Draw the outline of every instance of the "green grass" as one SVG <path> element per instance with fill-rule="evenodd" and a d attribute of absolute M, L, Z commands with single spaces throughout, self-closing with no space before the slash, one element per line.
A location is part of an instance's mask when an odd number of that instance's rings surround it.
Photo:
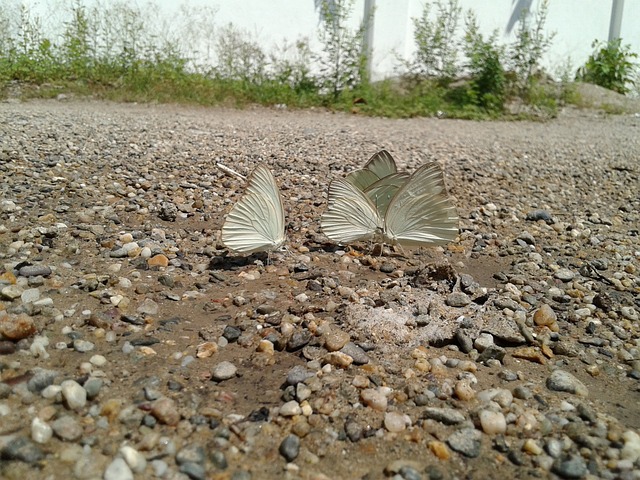
<path fill-rule="evenodd" d="M 449 118 L 479 119 L 518 118 L 505 112 L 500 105 L 489 108 L 480 106 L 470 84 L 447 85 L 437 79 L 416 78 L 374 83 L 358 82 L 337 92 L 330 85 L 332 72 L 314 76 L 310 72 L 308 46 L 303 42 L 296 45 L 297 56 L 286 58 L 262 53 L 259 43 L 231 25 L 222 31 L 211 46 L 226 63 L 215 66 L 197 64 L 195 51 L 184 50 L 182 39 L 199 32 L 185 32 L 159 40 L 158 32 L 145 23 L 148 14 L 120 0 L 104 4 L 101 9 L 89 8 L 80 0 L 67 4 L 66 18 L 58 28 L 58 35 L 47 37 L 43 32 L 42 21 L 25 7 L 10 14 L 10 0 L 0 0 L 0 96 L 6 96 L 10 82 L 19 82 L 23 98 L 53 98 L 62 93 L 126 102 L 191 104 L 209 106 L 230 106 L 240 108 L 255 104 L 266 106 L 284 105 L 293 109 L 316 107 L 362 115 L 402 118 L 443 115 Z M 557 108 L 558 95 L 547 89 L 535 89 L 525 101 L 549 112 Z"/>

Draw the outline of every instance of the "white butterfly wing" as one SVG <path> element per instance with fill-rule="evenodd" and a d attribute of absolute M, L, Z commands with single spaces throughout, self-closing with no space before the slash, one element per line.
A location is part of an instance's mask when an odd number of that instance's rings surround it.
<path fill-rule="evenodd" d="M 281 197 L 275 180 L 272 174 L 266 166 L 260 165 L 252 172 L 247 181 L 247 187 L 244 193 L 229 213 L 222 228 L 222 241 L 229 249 L 242 253 L 249 253 L 275 250 L 285 242 L 284 221 L 284 210 Z"/>
<path fill-rule="evenodd" d="M 437 163 L 431 162 L 419 168 L 399 190 L 389 204 L 385 218 L 384 236 L 389 243 L 407 246 L 440 245 L 448 243 L 455 239 L 458 233 L 458 217 L 455 207 L 447 194 L 442 170 Z"/>
<path fill-rule="evenodd" d="M 399 189 L 407 182 L 410 176 L 407 172 L 400 172 L 385 176 L 373 184 L 364 191 L 372 203 L 377 209 L 381 217 L 384 218 L 389 204 Z"/>
<path fill-rule="evenodd" d="M 350 173 L 344 178 L 351 184 L 363 191 L 381 179 L 397 172 L 397 166 L 391 154 L 385 150 L 381 150 L 373 155 L 368 161 L 363 168 Z"/>
<path fill-rule="evenodd" d="M 346 243 L 372 239 L 382 230 L 383 222 L 381 217 L 366 195 L 356 187 L 344 179 L 337 179 L 330 182 L 328 197 L 328 206 L 321 218 L 321 227 L 325 235 L 330 239 L 339 243 Z"/>

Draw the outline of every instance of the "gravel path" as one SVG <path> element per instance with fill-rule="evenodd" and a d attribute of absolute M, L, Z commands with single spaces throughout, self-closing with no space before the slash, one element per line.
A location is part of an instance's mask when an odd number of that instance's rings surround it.
<path fill-rule="evenodd" d="M 236 110 L 129 105 L 69 100 L 0 103 L 0 477 L 8 479 L 364 479 L 408 479 L 507 478 L 640 478 L 640 117 L 604 116 L 594 111 L 568 111 L 549 123 L 375 119 L 316 111 Z M 328 181 L 364 164 L 368 157 L 383 147 L 392 153 L 401 168 L 412 171 L 428 159 L 441 162 L 461 220 L 459 239 L 447 247 L 372 254 L 370 245 L 336 246 L 323 237 L 317 222 L 325 206 Z M 280 186 L 287 215 L 288 251 L 248 257 L 227 252 L 218 241 L 223 218 L 244 189 L 242 181 L 215 169 L 218 161 L 246 175 L 260 161 L 270 166 Z"/>

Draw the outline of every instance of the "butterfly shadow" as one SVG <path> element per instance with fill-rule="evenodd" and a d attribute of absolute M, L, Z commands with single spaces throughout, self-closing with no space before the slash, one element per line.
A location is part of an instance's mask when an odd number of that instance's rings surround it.
<path fill-rule="evenodd" d="M 232 271 L 249 266 L 263 266 L 271 264 L 272 262 L 270 255 L 265 252 L 259 252 L 246 255 L 229 255 L 227 251 L 211 258 L 207 267 L 209 271 L 218 270 Z"/>

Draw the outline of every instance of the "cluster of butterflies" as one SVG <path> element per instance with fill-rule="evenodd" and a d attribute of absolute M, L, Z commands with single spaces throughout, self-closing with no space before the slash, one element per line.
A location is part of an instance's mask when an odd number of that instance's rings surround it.
<path fill-rule="evenodd" d="M 442 170 L 436 162 L 430 162 L 420 167 L 411 175 L 405 172 L 398 172 L 395 161 L 387 151 L 383 150 L 372 156 L 363 168 L 350 173 L 344 178 L 335 179 L 330 183 L 328 193 L 328 206 L 321 218 L 320 224 L 323 232 L 329 239 L 342 244 L 364 241 L 404 246 L 425 246 L 446 244 L 455 239 L 458 233 L 458 218 L 455 207 L 447 194 Z M 279 248 L 286 240 L 283 202 L 274 177 L 266 166 L 258 165 L 248 178 L 245 192 L 229 213 L 222 228 L 222 242 L 231 250 L 242 253 L 270 252 Z"/>

